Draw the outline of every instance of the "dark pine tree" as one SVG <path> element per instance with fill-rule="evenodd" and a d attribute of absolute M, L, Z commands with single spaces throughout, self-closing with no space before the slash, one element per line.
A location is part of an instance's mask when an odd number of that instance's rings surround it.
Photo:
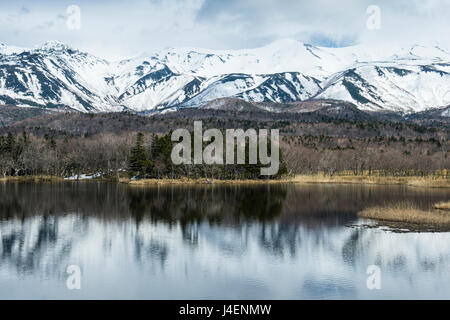
<path fill-rule="evenodd" d="M 138 133 L 135 145 L 131 148 L 131 154 L 129 160 L 129 169 L 132 175 L 140 177 L 145 177 L 149 175 L 152 171 L 153 165 L 149 158 L 148 154 L 144 146 L 144 137 L 143 133 Z"/>

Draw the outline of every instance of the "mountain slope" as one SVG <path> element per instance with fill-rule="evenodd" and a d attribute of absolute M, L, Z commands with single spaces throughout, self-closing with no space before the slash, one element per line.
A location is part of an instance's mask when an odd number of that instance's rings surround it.
<path fill-rule="evenodd" d="M 374 65 L 372 64 L 346 70 L 340 74 L 326 85 L 325 89 L 316 96 L 316 98 L 325 98 L 339 99 L 355 103 L 362 108 L 375 111 L 380 110 L 388 110 L 404 112 L 415 112 L 443 106 L 447 104 L 450 98 L 450 74 L 443 68 L 435 64 L 425 65 L 415 65 L 411 66 L 383 64 Z"/>
<path fill-rule="evenodd" d="M 0 104 L 46 108 L 69 109 L 85 112 L 113 112 L 129 110 L 150 112 L 200 106 L 217 98 L 238 98 L 251 102 L 272 102 L 285 103 L 315 99 L 332 99 L 348 101 L 363 110 L 378 111 L 392 111 L 406 113 L 418 112 L 450 105 L 450 54 L 438 47 L 424 47 L 416 45 L 408 47 L 387 46 L 383 47 L 357 46 L 342 48 L 321 48 L 290 40 L 281 40 L 261 48 L 242 50 L 213 50 L 186 48 L 178 49 L 167 49 L 118 62 L 110 62 L 69 47 L 59 42 L 50 42 L 34 49 L 29 49 L 0 45 Z"/>

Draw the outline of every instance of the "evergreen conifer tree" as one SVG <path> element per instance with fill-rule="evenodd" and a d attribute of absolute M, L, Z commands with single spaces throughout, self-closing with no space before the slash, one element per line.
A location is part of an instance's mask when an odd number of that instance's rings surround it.
<path fill-rule="evenodd" d="M 144 137 L 143 133 L 139 132 L 137 136 L 135 145 L 131 148 L 131 154 L 129 160 L 129 169 L 132 175 L 140 176 L 140 177 L 149 175 L 151 173 L 153 165 L 149 158 L 148 154 L 144 146 Z"/>

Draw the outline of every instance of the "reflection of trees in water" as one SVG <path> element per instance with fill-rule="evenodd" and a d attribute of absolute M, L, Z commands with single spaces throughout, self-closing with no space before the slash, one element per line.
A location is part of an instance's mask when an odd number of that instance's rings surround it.
<path fill-rule="evenodd" d="M 360 229 L 354 229 L 351 233 L 351 234 L 347 239 L 344 244 L 342 248 L 342 257 L 344 262 L 350 265 L 355 265 L 356 259 L 359 254 L 359 246 L 360 235 L 362 230 Z"/>
<path fill-rule="evenodd" d="M 281 214 L 286 194 L 286 189 L 282 187 L 259 186 L 247 187 L 242 186 L 227 188 L 211 186 L 194 187 L 183 188 L 174 187 L 164 188 L 128 189 L 130 211 L 138 224 L 146 218 L 154 222 L 164 222 L 173 226 L 176 222 L 180 223 L 183 238 L 187 244 L 194 245 L 198 244 L 198 226 L 204 222 L 214 225 L 229 224 L 235 225 L 245 221 L 270 221 Z"/>
<path fill-rule="evenodd" d="M 152 239 L 146 241 L 140 234 L 136 234 L 134 241 L 134 252 L 135 258 L 141 265 L 148 259 L 153 262 L 159 262 L 164 269 L 164 265 L 168 257 L 168 247 L 166 243 Z"/>
<path fill-rule="evenodd" d="M 286 188 L 278 186 L 274 187 L 266 186 L 262 186 L 258 188 L 254 187 L 248 189 L 243 192 L 238 192 L 236 195 L 236 211 L 235 215 L 239 218 L 243 218 L 246 220 L 253 219 L 259 221 L 268 221 L 272 220 L 281 214 L 283 208 L 283 204 L 286 199 L 287 192 Z"/>
<path fill-rule="evenodd" d="M 148 239 L 144 229 L 142 233 L 137 226 L 130 224 L 125 224 L 123 228 L 110 221 L 105 223 L 97 219 L 89 220 L 82 216 L 73 214 L 64 216 L 49 216 L 45 215 L 30 217 L 23 221 L 16 219 L 5 221 L 0 221 L 0 266 L 4 266 L 9 269 L 14 269 L 18 274 L 25 275 L 37 274 L 43 277 L 53 277 L 60 278 L 66 276 L 66 268 L 69 264 L 78 263 L 77 255 L 72 256 L 73 252 L 79 252 L 79 249 L 88 251 L 101 249 L 99 258 L 110 256 L 115 246 L 120 248 L 124 245 L 131 244 L 135 262 L 143 265 L 156 262 L 163 267 L 168 255 L 168 245 L 163 241 L 159 241 L 152 238 Z"/>
<path fill-rule="evenodd" d="M 285 188 L 261 186 L 253 187 L 233 186 L 224 188 L 213 186 L 192 186 L 184 188 L 168 187 L 142 188 L 129 188 L 118 185 L 97 183 L 63 184 L 4 184 L 0 185 L 0 219 L 8 223 L 0 225 L 2 244 L 1 261 L 14 266 L 21 273 L 45 269 L 49 272 L 63 272 L 65 260 L 70 256 L 73 247 L 90 233 L 88 221 L 92 218 L 100 218 L 106 221 L 120 221 L 116 218 L 136 221 L 136 231 L 133 237 L 134 256 L 137 261 L 159 261 L 163 266 L 168 256 L 168 245 L 163 242 L 143 236 L 139 229 L 142 223 L 149 221 L 153 224 L 164 223 L 171 231 L 179 224 L 184 244 L 197 247 L 199 238 L 199 226 L 203 223 L 214 225 L 226 224 L 239 228 L 242 222 L 269 221 L 281 214 L 286 194 Z M 66 219 L 75 219 L 73 229 L 61 232 L 59 225 Z M 105 233 L 102 242 L 103 250 L 107 253 L 113 240 Z M 9 234 L 2 230 L 6 226 L 14 226 Z M 37 228 L 37 236 L 30 241 L 33 228 Z"/>
<path fill-rule="evenodd" d="M 65 237 L 61 237 L 59 230 L 60 217 L 55 217 L 43 216 L 27 221 L 21 221 L 15 220 L 0 224 L 1 251 L 0 256 L 0 264 L 6 264 L 14 267 L 20 274 L 27 274 L 39 270 L 45 275 L 59 274 L 63 272 L 63 267 L 66 260 L 70 255 L 73 241 L 78 236 L 75 230 L 71 235 L 65 234 Z"/>
<path fill-rule="evenodd" d="M 298 245 L 300 240 L 298 237 L 298 226 L 294 225 L 282 224 L 262 224 L 259 239 L 260 244 L 264 248 L 269 252 L 274 254 L 278 256 L 284 256 L 287 252 L 291 256 L 295 256 L 297 251 L 296 249 Z"/>
<path fill-rule="evenodd" d="M 146 216 L 153 221 L 161 221 L 171 223 L 178 221 L 183 225 L 194 222 L 199 223 L 205 221 L 212 223 L 227 223 L 238 222 L 242 219 L 247 220 L 271 220 L 281 213 L 286 194 L 286 189 L 279 186 L 275 187 L 265 186 L 245 187 L 241 186 L 235 187 L 191 186 L 185 188 L 179 187 L 128 189 L 129 210 L 139 223 Z"/>
<path fill-rule="evenodd" d="M 423 233 L 419 234 L 415 233 L 382 232 L 380 230 L 362 227 L 359 227 L 352 230 L 348 237 L 345 238 L 341 248 L 341 253 L 342 261 L 348 265 L 355 267 L 363 261 L 367 262 L 363 267 L 373 264 L 380 266 L 384 271 L 388 271 L 392 273 L 432 271 L 437 270 L 448 270 L 450 263 L 450 233 Z"/>
<path fill-rule="evenodd" d="M 0 219 L 8 220 L 13 217 L 23 219 L 37 214 L 60 215 L 70 213 L 109 220 L 125 220 L 133 219 L 138 224 L 145 220 L 167 223 L 170 227 L 177 223 L 185 224 L 207 222 L 213 224 L 239 225 L 243 222 L 256 221 L 276 221 L 283 224 L 306 224 L 311 227 L 322 225 L 339 226 L 349 223 L 356 218 L 357 212 L 367 206 L 388 202 L 407 200 L 420 203 L 424 206 L 447 199 L 448 195 L 440 190 L 426 191 L 419 189 L 408 189 L 400 187 L 384 187 L 353 185 L 344 186 L 316 185 L 225 185 L 151 186 L 142 188 L 110 183 L 87 182 L 85 183 L 44 184 L 24 183 L 12 183 L 0 184 Z"/>
<path fill-rule="evenodd" d="M 121 187 L 115 184 L 97 183 L 0 183 L 0 219 L 8 220 L 13 217 L 23 219 L 37 215 L 49 215 L 56 216 L 74 213 L 83 216 L 98 217 L 107 219 L 110 218 L 116 219 L 124 216 L 129 217 L 126 195 Z"/>
<path fill-rule="evenodd" d="M 198 246 L 199 235 L 198 224 L 196 223 L 188 223 L 190 224 L 185 224 L 181 229 L 183 241 L 188 245 L 194 246 Z"/>
<path fill-rule="evenodd" d="M 137 223 L 142 222 L 144 218 L 149 219 L 154 223 L 163 222 L 171 226 L 179 223 L 184 243 L 190 246 L 197 246 L 199 238 L 199 227 L 203 222 L 212 225 L 232 225 L 237 228 L 242 227 L 241 223 L 248 221 L 268 221 L 277 217 L 281 213 L 286 195 L 286 188 L 261 186 L 257 187 L 236 187 L 226 188 L 211 186 L 194 187 L 183 188 L 161 188 L 129 189 L 129 199 L 130 211 L 135 218 Z"/>
<path fill-rule="evenodd" d="M 146 226 L 163 227 L 169 232 L 177 232 L 179 227 L 184 245 L 197 247 L 201 237 L 218 250 L 237 256 L 244 254 L 250 240 L 255 240 L 267 255 L 296 257 L 304 246 L 325 248 L 331 256 L 335 256 L 348 265 L 354 265 L 364 257 L 375 236 L 362 229 L 352 229 L 344 243 L 337 244 L 335 234 L 348 229 L 342 227 L 354 221 L 357 213 L 362 207 L 388 201 L 414 199 L 425 205 L 445 199 L 448 195 L 438 192 L 410 191 L 400 188 L 383 188 L 356 186 L 284 186 L 280 185 L 180 186 L 159 186 L 144 188 L 132 188 L 118 184 L 101 183 L 25 184 L 0 184 L 0 214 L 1 264 L 13 265 L 20 272 L 31 272 L 43 269 L 60 273 L 73 247 L 91 232 L 89 221 L 93 219 L 105 225 L 120 224 L 127 221 L 133 222 L 130 227 L 136 229 L 131 238 L 135 260 L 143 263 L 147 261 L 158 262 L 163 268 L 170 255 L 170 245 L 163 240 L 145 235 Z M 401 269 L 406 262 L 400 251 L 397 258 L 390 259 L 390 268 Z M 73 219 L 73 230 L 60 231 L 66 219 Z M 432 268 L 436 265 L 433 259 L 420 261 L 422 268 Z M 110 238 L 105 232 L 103 242 L 112 243 L 116 237 Z M 230 235 L 225 239 L 215 231 L 225 231 Z M 36 237 L 30 242 L 31 230 L 35 230 Z M 125 242 L 125 230 L 118 229 Z"/>

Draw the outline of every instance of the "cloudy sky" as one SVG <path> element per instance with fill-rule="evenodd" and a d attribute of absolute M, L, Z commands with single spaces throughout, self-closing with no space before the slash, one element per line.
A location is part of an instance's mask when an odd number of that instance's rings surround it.
<path fill-rule="evenodd" d="M 279 39 L 290 38 L 320 46 L 346 46 L 359 43 L 382 42 L 422 43 L 428 45 L 438 44 L 446 49 L 450 49 L 450 23 L 448 17 L 450 10 L 450 0 L 233 0 L 130 0 L 126 1 L 112 0 L 91 1 L 87 0 L 0 0 L 0 42 L 12 45 L 33 47 L 49 40 L 59 40 L 77 48 L 111 59 L 122 58 L 167 47 L 187 46 L 220 49 L 234 49 L 259 47 Z"/>

